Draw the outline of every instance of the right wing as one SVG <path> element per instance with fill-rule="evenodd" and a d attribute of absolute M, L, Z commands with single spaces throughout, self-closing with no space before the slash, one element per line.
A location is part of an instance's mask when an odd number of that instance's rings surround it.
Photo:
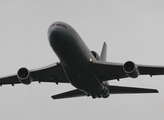
<path fill-rule="evenodd" d="M 64 72 L 63 71 L 60 63 L 57 63 L 50 65 L 42 68 L 30 70 L 30 74 L 31 74 L 32 81 L 44 82 L 48 82 L 63 83 L 69 83 L 68 79 L 66 77 Z M 6 84 L 10 84 L 12 85 L 16 84 L 21 83 L 18 78 L 17 75 L 18 74 L 15 74 L 13 75 L 0 78 L 0 84 L 1 86 Z"/>

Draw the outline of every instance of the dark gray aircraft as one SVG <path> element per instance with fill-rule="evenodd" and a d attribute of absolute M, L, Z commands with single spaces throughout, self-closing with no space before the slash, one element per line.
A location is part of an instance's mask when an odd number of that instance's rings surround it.
<path fill-rule="evenodd" d="M 18 70 L 17 74 L 1 78 L 0 79 L 0 85 L 9 84 L 13 85 L 15 84 L 22 83 L 28 85 L 33 81 L 44 82 L 66 83 L 70 83 L 77 89 L 52 96 L 53 99 L 57 99 L 73 97 L 86 96 L 91 96 L 94 98 L 102 98 L 100 97 L 107 98 L 110 94 L 145 93 L 157 93 L 159 92 L 155 89 L 139 88 L 133 87 L 117 86 L 109 85 L 108 82 L 110 80 L 125 78 L 129 77 L 136 78 L 140 75 L 164 75 L 164 67 L 156 66 L 138 65 L 130 61 L 123 64 L 117 63 L 106 62 L 107 45 L 104 43 L 100 57 L 95 51 L 90 51 L 76 31 L 69 25 L 63 22 L 55 22 L 48 28 L 48 36 L 49 42 L 52 48 L 60 60 L 60 62 L 41 68 L 32 70 L 27 70 L 29 69 L 23 67 Z"/>

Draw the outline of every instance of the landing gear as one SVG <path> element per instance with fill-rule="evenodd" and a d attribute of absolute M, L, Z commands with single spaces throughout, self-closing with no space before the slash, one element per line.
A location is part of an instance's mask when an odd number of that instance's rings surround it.
<path fill-rule="evenodd" d="M 102 97 L 104 98 L 108 98 L 110 94 L 109 92 L 109 88 L 108 90 L 107 86 L 104 85 L 102 91 Z"/>
<path fill-rule="evenodd" d="M 98 98 L 103 98 L 101 97 L 105 98 L 108 98 L 110 94 L 109 91 L 108 87 L 105 85 L 103 85 L 100 93 L 98 94 L 96 94 L 92 93 L 91 95 L 93 99 Z"/>

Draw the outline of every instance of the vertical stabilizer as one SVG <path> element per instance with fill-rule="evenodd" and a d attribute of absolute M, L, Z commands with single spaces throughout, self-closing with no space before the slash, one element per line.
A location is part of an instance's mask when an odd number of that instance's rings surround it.
<path fill-rule="evenodd" d="M 103 46 L 100 57 L 102 61 L 106 61 L 107 49 L 107 44 L 104 42 Z"/>

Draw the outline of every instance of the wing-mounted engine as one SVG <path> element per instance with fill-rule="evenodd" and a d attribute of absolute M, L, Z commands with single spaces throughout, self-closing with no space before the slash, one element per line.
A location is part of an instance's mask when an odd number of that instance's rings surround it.
<path fill-rule="evenodd" d="M 133 78 L 137 78 L 139 76 L 139 72 L 138 68 L 135 63 L 131 62 L 132 61 L 128 61 L 124 64 L 123 69 L 128 76 Z"/>
<path fill-rule="evenodd" d="M 91 51 L 91 52 L 95 58 L 96 60 L 100 60 L 100 57 L 97 52 L 93 51 Z"/>
<path fill-rule="evenodd" d="M 30 75 L 30 71 L 26 68 L 22 67 L 24 68 L 20 68 L 17 73 L 17 76 L 20 82 L 24 84 L 29 85 L 32 81 L 32 79 Z"/>

